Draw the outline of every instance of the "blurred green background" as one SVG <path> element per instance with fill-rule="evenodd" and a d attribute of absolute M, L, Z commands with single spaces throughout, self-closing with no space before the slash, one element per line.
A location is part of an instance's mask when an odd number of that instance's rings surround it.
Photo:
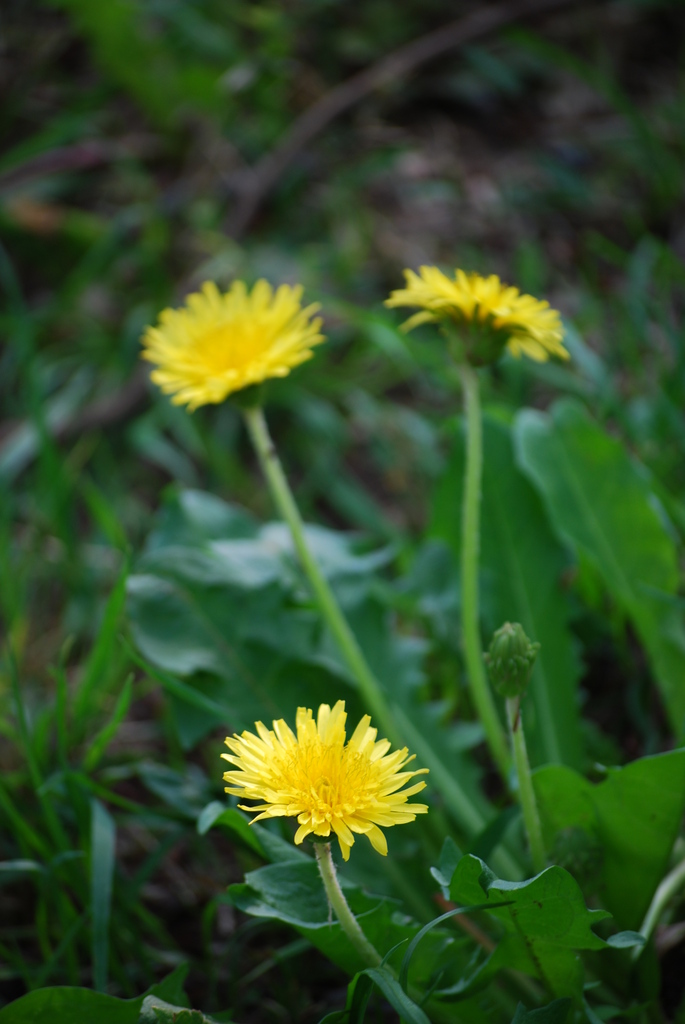
<path fill-rule="evenodd" d="M 191 960 L 190 996 L 207 1010 L 235 1006 L 236 1020 L 307 1021 L 340 1003 L 344 980 L 321 959 L 315 984 L 282 961 L 303 951 L 290 934 L 252 922 L 237 927 L 233 910 L 216 896 L 244 867 L 222 836 L 201 839 L 162 784 L 145 784 L 126 767 L 152 757 L 185 778 L 215 776 L 215 748 L 184 754 L 154 682 L 137 673 L 104 774 L 86 773 L 80 796 L 50 783 L 55 757 L 74 757 L 113 714 L 132 664 L 122 634 L 122 575 L 148 533 L 167 487 L 203 487 L 266 518 L 272 514 L 236 412 L 228 405 L 186 415 L 148 387 L 139 363 L 139 334 L 158 312 L 210 277 L 225 286 L 236 276 L 304 284 L 306 299 L 322 303 L 328 342 L 310 363 L 270 390 L 271 423 L 307 517 L 393 544 L 399 570 L 411 569 L 460 406 L 459 389 L 429 331 L 404 337 L 382 302 L 405 268 L 430 263 L 498 274 L 558 307 L 567 321 L 572 364 L 540 366 L 508 359 L 485 375 L 486 403 L 504 420 L 523 403 L 544 408 L 557 393 L 580 396 L 643 464 L 681 542 L 685 533 L 685 177 L 685 10 L 681 3 L 652 0 L 565 4 L 509 23 L 371 90 L 298 150 L 239 232 L 262 162 L 304 113 L 340 84 L 402 46 L 483 6 L 442 0 L 296 0 L 262 3 L 239 0 L 56 0 L 43 4 L 5 0 L 1 44 L 0 270 L 2 346 L 0 358 L 0 617 L 14 652 L 0 675 L 0 700 L 8 706 L 19 687 L 38 753 L 29 765 L 18 741 L 22 715 L 0 715 L 0 769 L 6 789 L 1 857 L 16 857 L 17 807 L 28 829 L 48 827 L 52 797 L 71 801 L 75 832 L 88 818 L 88 791 L 132 816 L 118 832 L 118 862 L 130 888 L 117 906 L 119 943 L 112 969 L 118 992 L 131 995 L 182 960 Z M 582 686 L 593 699 L 595 756 L 621 760 L 663 747 L 663 712 L 645 687 L 642 656 L 619 622 L 579 613 L 575 628 L 587 647 Z M 0 890 L 0 998 L 8 1000 L 41 983 L 91 984 L 89 960 L 76 941 L 62 950 L 59 941 L 79 919 L 24 882 Z M 49 735 L 62 693 L 86 678 L 88 696 L 64 749 L 55 752 Z M 584 603 L 606 612 L 589 571 L 580 575 Z M 625 664 L 634 668 L 630 697 L 618 707 L 614 695 Z M 124 949 L 139 930 L 148 944 L 131 970 Z M 618 661 L 607 640 L 623 635 Z"/>

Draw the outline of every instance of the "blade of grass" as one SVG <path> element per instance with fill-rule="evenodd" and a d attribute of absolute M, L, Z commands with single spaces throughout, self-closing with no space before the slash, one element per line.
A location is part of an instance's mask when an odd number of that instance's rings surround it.
<path fill-rule="evenodd" d="M 84 669 L 79 685 L 74 707 L 75 721 L 80 732 L 84 732 L 93 691 L 100 687 L 112 660 L 121 618 L 123 612 L 129 566 L 127 560 L 123 566 L 118 579 L 107 602 L 103 618 L 96 641 Z"/>
<path fill-rule="evenodd" d="M 83 759 L 83 771 L 88 772 L 93 771 L 103 756 L 109 744 L 116 734 L 129 709 L 132 695 L 133 675 L 127 677 L 117 700 L 114 710 L 110 719 L 97 734 L 88 748 Z"/>
<path fill-rule="evenodd" d="M 48 960 L 47 960 L 33 980 L 33 988 L 39 988 L 44 987 L 46 983 L 55 971 L 60 961 L 72 945 L 77 937 L 87 918 L 87 914 L 85 912 L 75 919 L 63 935 L 58 945 Z"/>
<path fill-rule="evenodd" d="M 4 812 L 10 823 L 13 833 L 24 848 L 23 853 L 27 854 L 29 850 L 33 851 L 46 862 L 50 861 L 52 854 L 51 849 L 25 820 L 24 816 L 19 813 L 8 793 L 0 782 L 0 807 Z"/>
<path fill-rule="evenodd" d="M 150 678 L 159 683 L 173 695 L 185 702 L 200 709 L 216 715 L 223 719 L 230 715 L 230 708 L 217 702 L 173 676 L 159 669 L 155 668 L 144 659 L 140 657 L 128 643 L 123 642 L 132 661 L 147 674 Z"/>
<path fill-rule="evenodd" d="M 106 991 L 109 959 L 109 935 L 112 895 L 116 831 L 114 821 L 109 813 L 99 801 L 92 799 L 91 804 L 91 902 L 93 985 L 96 991 Z"/>
<path fill-rule="evenodd" d="M 69 849 L 69 841 L 50 801 L 43 792 L 43 781 L 33 747 L 31 735 L 29 731 L 19 683 L 16 661 L 12 651 L 7 651 L 7 658 L 20 738 L 28 769 L 31 783 L 40 802 L 48 829 L 57 849 L 65 850 Z"/>

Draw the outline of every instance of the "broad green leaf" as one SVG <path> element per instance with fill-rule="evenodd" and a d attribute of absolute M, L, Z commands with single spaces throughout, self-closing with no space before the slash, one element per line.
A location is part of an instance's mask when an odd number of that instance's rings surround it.
<path fill-rule="evenodd" d="M 174 492 L 160 510 L 153 530 L 146 543 L 146 551 L 150 552 L 176 544 L 194 546 L 212 540 L 251 538 L 257 535 L 258 525 L 255 519 L 244 509 L 228 503 L 212 493 L 185 488 Z"/>
<path fill-rule="evenodd" d="M 149 995 L 144 998 L 137 1024 L 214 1024 L 214 1018 L 205 1015 L 200 1011 L 172 1004 L 156 995 Z"/>
<path fill-rule="evenodd" d="M 585 949 L 596 950 L 606 948 L 606 943 L 592 931 L 592 925 L 610 916 L 605 910 L 588 910 L 579 886 L 573 877 L 562 868 L 555 866 L 524 882 L 509 882 L 496 878 L 484 862 L 468 854 L 458 864 L 451 882 L 450 893 L 452 900 L 460 904 L 473 905 L 486 901 L 492 904 L 509 901 L 509 906 L 493 908 L 491 912 L 504 926 L 505 935 L 489 959 L 471 978 L 463 980 L 451 990 L 441 990 L 441 996 L 466 994 L 476 983 L 482 984 L 499 969 L 507 967 L 522 971 L 538 979 L 553 996 L 569 996 L 580 998 L 582 987 L 582 967 L 576 951 Z"/>
<path fill-rule="evenodd" d="M 105 989 L 107 982 L 109 955 L 109 932 L 114 869 L 116 832 L 114 821 L 103 805 L 94 798 L 91 802 L 91 863 L 90 872 L 92 939 L 93 975 L 94 987 L 101 992 Z"/>
<path fill-rule="evenodd" d="M 645 474 L 630 458 L 620 442 L 603 431 L 579 403 L 566 399 L 557 402 L 549 414 L 527 409 L 518 414 L 514 434 L 520 466 L 544 498 L 557 533 L 596 568 L 615 601 L 631 619 L 647 651 L 672 722 L 679 735 L 685 724 L 685 630 L 678 604 L 669 600 L 675 594 L 679 578 L 676 549 Z"/>
<path fill-rule="evenodd" d="M 622 768 L 610 769 L 606 779 L 594 785 L 572 770 L 561 766 L 547 766 L 536 771 L 533 776 L 547 844 L 550 848 L 556 834 L 569 829 L 580 829 L 600 844 L 599 889 L 603 902 L 621 928 L 638 929 L 656 888 L 667 870 L 670 855 L 685 811 L 685 749 L 666 753 L 642 758 Z"/>
<path fill-rule="evenodd" d="M 181 963 L 174 970 L 159 982 L 155 983 L 148 992 L 168 1001 L 181 1006 L 188 1006 L 188 1000 L 184 991 L 184 985 L 189 971 L 189 967 L 188 963 Z"/>
<path fill-rule="evenodd" d="M 443 843 L 438 867 L 431 867 L 431 873 L 443 890 L 443 895 L 446 900 L 449 896 L 449 886 L 457 865 L 463 854 L 451 837 L 447 836 Z"/>
<path fill-rule="evenodd" d="M 261 527 L 239 511 L 213 497 L 186 490 L 164 509 L 161 525 L 151 538 L 139 566 L 142 571 L 129 579 L 128 608 L 132 635 L 153 673 L 171 694 L 180 740 L 189 749 L 211 729 L 223 723 L 228 731 L 254 728 L 255 721 L 283 718 L 292 722 L 295 708 L 345 699 L 351 722 L 364 712 L 353 682 L 329 633 L 323 626 L 296 564 L 289 536 L 281 523 Z M 308 526 L 307 538 L 337 592 L 370 664 L 395 704 L 405 742 L 432 774 L 459 829 L 470 841 L 478 837 L 496 815 L 480 790 L 478 769 L 463 753 L 462 734 L 440 726 L 444 708 L 424 706 L 415 695 L 424 682 L 422 666 L 427 646 L 417 638 L 397 633 L 388 609 L 371 595 L 372 571 L 388 560 L 388 550 L 359 555 L 357 539 L 328 530 Z M 521 874 L 515 858 L 501 849 L 492 854 L 499 871 L 515 878 Z"/>
<path fill-rule="evenodd" d="M 131 999 L 120 999 L 84 988 L 64 986 L 37 989 L 0 1009 L 0 1024 L 71 1024 L 140 1024 L 143 1008 L 151 996 L 155 997 L 154 1001 L 164 1005 L 164 999 L 174 999 L 176 1011 L 184 1010 L 187 1003 L 183 989 L 183 983 L 188 972 L 188 965 L 182 964 L 160 982 L 154 984 L 146 995 Z M 200 1021 L 209 1020 L 200 1015 Z"/>
<path fill-rule="evenodd" d="M 387 1000 L 400 1015 L 400 1019 L 410 1024 L 430 1024 L 430 1020 L 424 1011 L 410 998 L 387 968 L 368 968 L 364 973 L 370 978 L 383 994 Z"/>
<path fill-rule="evenodd" d="M 353 714 L 355 706 L 354 692 L 341 675 L 334 675 L 326 668 L 333 663 L 322 654 L 318 624 L 312 612 L 286 608 L 287 594 L 275 585 L 251 592 L 232 587 L 206 586 L 148 575 L 133 576 L 129 582 L 129 613 L 133 638 L 144 657 L 156 667 L 187 679 L 186 685 L 196 690 L 204 706 L 193 704 L 179 687 L 174 697 L 181 736 L 189 746 L 221 722 L 230 732 L 254 727 L 255 721 L 284 717 L 291 719 L 298 705 L 316 707 L 320 702 L 346 699 Z M 221 708 L 230 708 L 230 718 Z"/>
<path fill-rule="evenodd" d="M 310 860 L 301 849 L 259 824 L 251 824 L 248 816 L 239 810 L 228 807 L 219 801 L 213 801 L 204 808 L 198 819 L 197 826 L 199 834 L 204 835 L 212 827 L 224 827 L 247 846 L 266 860 L 270 862 L 297 861 Z"/>
<path fill-rule="evenodd" d="M 274 864 L 246 874 L 245 883 L 229 886 L 229 895 L 236 906 L 250 915 L 283 921 L 293 926 L 330 959 L 352 975 L 365 967 L 337 922 L 332 918 L 316 863 L 310 857 L 302 861 Z M 399 944 L 411 939 L 419 930 L 419 925 L 400 913 L 396 902 L 382 896 L 368 894 L 341 876 L 341 883 L 352 910 L 359 919 L 367 937 L 382 956 Z M 470 953 L 469 942 L 435 927 L 420 944 L 412 961 L 412 978 L 419 987 L 426 984 L 438 969 L 444 968 L 449 978 L 465 968 Z"/>
<path fill-rule="evenodd" d="M 260 527 L 244 513 L 210 496 L 194 491 L 182 493 L 164 509 L 161 525 L 150 539 L 136 575 L 129 580 L 128 607 L 132 634 L 139 649 L 153 666 L 188 680 L 175 688 L 173 702 L 182 742 L 189 747 L 221 721 L 236 730 L 252 727 L 256 720 L 291 716 L 297 705 L 313 705 L 343 697 L 356 713 L 354 691 L 300 579 L 288 537 L 279 523 Z M 308 538 L 329 574 L 339 580 L 366 579 L 370 570 L 388 559 L 388 552 L 357 555 L 355 538 L 314 527 L 307 528 Z M 231 707 L 230 721 L 221 708 Z M 198 693 L 194 702 L 188 690 Z"/>
<path fill-rule="evenodd" d="M 40 989 L 30 993 L 0 1009 L 0 1024 L 36 1024 L 43 1021 L 47 1024 L 87 1024 L 92 1021 L 98 1024 L 138 1024 L 143 998 L 123 1000 L 87 989 L 66 986 Z"/>
<path fill-rule="evenodd" d="M 560 998 L 544 1006 L 529 1011 L 522 1003 L 518 1004 L 515 1014 L 512 1020 L 512 1024 L 565 1024 L 572 1001 L 568 998 Z"/>
<path fill-rule="evenodd" d="M 188 764 L 184 772 L 179 772 L 164 764 L 146 760 L 137 765 L 137 772 L 145 786 L 169 807 L 180 815 L 195 822 L 205 804 L 209 789 L 208 779 L 197 765 Z"/>
<path fill-rule="evenodd" d="M 578 667 L 568 626 L 568 603 L 560 583 L 566 560 L 563 549 L 553 534 L 540 499 L 515 464 L 509 427 L 486 415 L 484 422 L 483 496 L 481 510 L 481 572 L 483 604 L 488 616 L 488 634 L 506 621 L 519 621 L 530 637 L 542 643 L 531 681 L 531 704 L 526 706 L 532 760 L 580 764 L 581 750 L 576 692 Z M 435 495 L 431 533 L 448 543 L 458 559 L 460 555 L 463 463 L 463 441 L 458 437 L 447 469 Z M 488 636 L 483 636 L 483 648 L 487 648 Z"/>

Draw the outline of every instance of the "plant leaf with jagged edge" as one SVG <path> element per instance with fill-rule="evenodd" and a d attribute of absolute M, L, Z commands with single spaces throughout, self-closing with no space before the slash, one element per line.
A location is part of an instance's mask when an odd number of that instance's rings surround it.
<path fill-rule="evenodd" d="M 146 998 L 154 996 L 156 1002 L 173 999 L 177 1011 L 185 1010 L 188 1002 L 182 987 L 189 968 L 182 963 L 168 976 L 151 987 L 147 994 L 131 999 L 122 999 L 85 988 L 62 986 L 38 989 L 0 1008 L 0 1024 L 35 1024 L 39 1021 L 48 1024 L 84 1024 L 93 1020 L 100 1024 L 139 1024 Z"/>
<path fill-rule="evenodd" d="M 248 873 L 244 882 L 230 886 L 228 891 L 232 901 L 240 910 L 253 916 L 282 921 L 294 927 L 330 959 L 351 975 L 363 970 L 365 966 L 336 921 L 332 918 L 316 863 L 311 857 L 301 861 L 273 864 Z M 397 901 L 382 896 L 368 894 L 341 876 L 341 885 L 352 910 L 359 919 L 366 936 L 382 956 L 404 941 L 412 939 L 419 931 L 419 924 L 401 913 Z M 412 963 L 412 978 L 418 987 L 426 986 L 437 969 L 444 968 L 450 977 L 469 961 L 469 943 L 455 934 L 436 928 L 419 945 Z"/>
<path fill-rule="evenodd" d="M 161 513 L 128 587 L 128 610 L 133 640 L 170 696 L 179 738 L 187 750 L 213 728 L 223 724 L 229 731 L 253 728 L 256 720 L 293 719 L 295 707 L 345 700 L 351 723 L 364 713 L 356 688 L 328 630 L 323 625 L 295 559 L 288 534 L 280 523 L 261 527 L 247 513 L 211 495 L 191 490 L 174 494 Z M 354 537 L 317 527 L 307 527 L 307 538 L 343 606 L 366 657 L 392 702 L 404 741 L 430 771 L 460 832 L 470 842 L 480 836 L 497 815 L 479 788 L 480 770 L 461 748 L 460 733 L 441 724 L 444 707 L 424 704 L 417 695 L 424 682 L 425 641 L 394 629 L 392 614 L 374 591 L 374 572 L 388 560 L 389 548 L 365 554 Z M 493 852 L 493 861 L 501 873 L 521 877 L 516 857 L 501 847 Z"/>
<path fill-rule="evenodd" d="M 508 882 L 497 878 L 481 859 L 468 855 L 459 860 L 450 884 L 450 898 L 459 904 L 500 903 L 508 901 L 510 905 L 491 909 L 492 913 L 504 927 L 505 935 L 488 959 L 476 965 L 470 976 L 463 978 L 454 986 L 439 991 L 442 998 L 459 998 L 482 986 L 504 967 L 524 972 L 540 981 L 552 996 L 581 998 L 584 971 L 577 950 L 598 950 L 607 948 L 607 943 L 592 931 L 592 925 L 611 916 L 607 911 L 588 909 L 578 883 L 564 868 L 554 866 L 523 882 Z"/>
<path fill-rule="evenodd" d="M 545 501 L 555 530 L 574 550 L 588 559 L 596 568 L 615 601 L 633 623 L 649 657 L 673 725 L 679 735 L 685 724 L 685 631 L 680 610 L 674 600 L 679 581 L 677 550 L 644 470 L 633 462 L 619 440 L 606 434 L 579 402 L 564 398 L 556 403 L 549 414 L 525 409 L 516 418 L 514 434 L 519 464 Z"/>
<path fill-rule="evenodd" d="M 544 1006 L 529 1010 L 521 1003 L 519 1003 L 511 1024 L 565 1024 L 572 1004 L 570 998 L 559 998 Z"/>
<path fill-rule="evenodd" d="M 546 842 L 550 850 L 556 836 L 563 838 L 568 829 L 578 829 L 597 844 L 597 888 L 602 900 L 621 928 L 631 929 L 639 926 L 660 880 L 667 871 L 669 859 L 685 810 L 685 750 L 680 749 L 639 759 L 622 768 L 610 768 L 607 778 L 595 785 L 567 767 L 551 765 L 538 769 L 533 776 Z"/>

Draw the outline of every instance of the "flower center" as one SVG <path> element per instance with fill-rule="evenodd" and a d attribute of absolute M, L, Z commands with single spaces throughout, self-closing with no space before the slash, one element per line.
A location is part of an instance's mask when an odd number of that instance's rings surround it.
<path fill-rule="evenodd" d="M 368 759 L 356 753 L 351 753 L 339 746 L 314 746 L 301 746 L 284 767 L 284 776 L 288 779 L 295 801 L 323 816 L 338 815 L 352 808 L 358 808 L 366 803 L 369 768 Z"/>
<path fill-rule="evenodd" d="M 194 360 L 201 361 L 209 372 L 219 374 L 232 369 L 244 367 L 261 355 L 271 342 L 271 338 L 266 335 L 264 331 L 228 321 L 209 327 L 198 336 L 194 343 Z"/>

